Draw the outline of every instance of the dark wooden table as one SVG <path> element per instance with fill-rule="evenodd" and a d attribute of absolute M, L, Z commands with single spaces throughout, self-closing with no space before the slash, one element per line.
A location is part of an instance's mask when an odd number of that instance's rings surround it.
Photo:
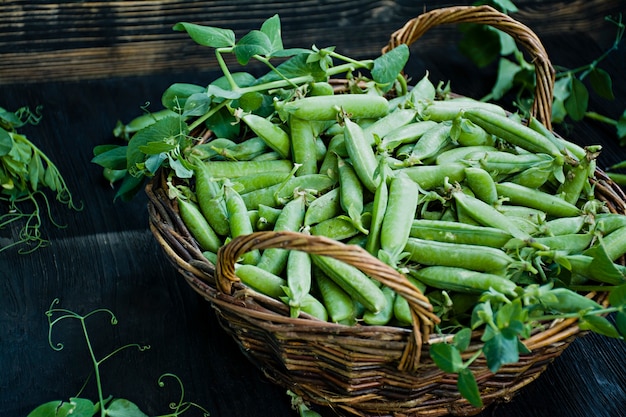
<path fill-rule="evenodd" d="M 296 416 L 283 389 L 268 382 L 220 328 L 209 305 L 194 293 L 166 260 L 148 228 L 146 198 L 142 193 L 132 202 L 112 201 L 115 193 L 102 178 L 100 168 L 90 162 L 94 145 L 114 142 L 110 132 L 118 119 L 128 122 L 145 102 L 158 103 L 165 88 L 174 82 L 209 83 L 217 74 L 208 57 L 205 66 L 198 50 L 187 45 L 190 62 L 153 68 L 113 65 L 133 60 L 110 54 L 111 65 L 100 62 L 98 75 L 82 66 L 80 58 L 45 79 L 46 62 L 38 62 L 20 74 L 16 53 L 33 53 L 17 41 L 34 35 L 27 31 L 18 36 L 3 17 L 0 26 L 19 46 L 14 48 L 0 38 L 0 107 L 9 108 L 44 105 L 41 124 L 23 129 L 56 163 L 76 198 L 85 205 L 82 211 L 68 211 L 64 206 L 52 205 L 53 216 L 67 227 L 60 230 L 47 223 L 44 232 L 52 244 L 25 256 L 11 250 L 0 253 L 0 416 L 24 416 L 40 403 L 76 396 L 90 372 L 89 358 L 77 322 L 62 322 L 53 330 L 52 341 L 66 346 L 57 353 L 48 344 L 48 323 L 44 313 L 56 297 L 60 306 L 83 314 L 98 308 L 110 308 L 120 321 L 112 327 L 105 316 L 95 316 L 88 322 L 93 345 L 100 357 L 127 343 L 149 344 L 151 349 L 141 352 L 129 348 L 103 363 L 102 376 L 105 394 L 130 399 L 149 415 L 167 414 L 169 402 L 177 402 L 180 392 L 172 379 L 163 389 L 156 384 L 160 374 L 175 373 L 183 383 L 185 400 L 201 404 L 214 416 Z M 224 27 L 253 28 L 274 12 L 281 14 L 285 39 L 289 46 L 337 45 L 338 49 L 354 57 L 375 56 L 393 31 L 422 10 L 449 4 L 445 2 L 319 2 L 307 13 L 304 3 L 246 2 L 252 13 L 228 12 L 227 2 L 194 2 L 194 10 L 181 8 L 170 11 L 171 19 L 213 22 L 219 16 Z M 626 343 L 590 334 L 575 341 L 541 377 L 505 403 L 487 408 L 480 416 L 519 417 L 618 417 L 626 411 Z M 556 2 L 518 1 L 521 11 L 516 17 L 533 28 L 543 40 L 553 63 L 571 68 L 584 65 L 609 48 L 615 29 L 603 22 L 604 15 L 626 9 L 621 1 L 570 2 L 571 9 Z M 455 50 L 456 28 L 442 28 L 413 49 L 410 73 L 420 77 L 428 69 L 432 79 L 452 80 L 453 90 L 476 98 L 486 92 L 493 79 L 493 67 L 479 71 Z M 626 159 L 626 151 L 617 143 L 611 127 L 595 122 L 584 122 L 565 136 L 581 144 L 604 144 L 600 167 Z M 591 96 L 592 109 L 615 118 L 626 108 L 626 50 L 623 43 L 602 65 L 613 77 L 616 98 L 613 102 Z M 8 11 L 28 8 L 21 1 L 7 1 Z M 31 2 L 31 16 L 43 15 L 41 2 Z M 9 239 L 16 229 L 0 229 L 0 239 Z M 93 383 L 81 394 L 96 401 Z M 42 39 L 41 53 L 53 62 L 55 54 L 46 50 Z M 211 9 L 222 14 L 209 19 Z M 319 411 L 325 416 L 334 415 L 328 410 Z M 13 62 L 13 67 L 3 67 L 3 62 Z M 183 11 L 194 15 L 181 18 Z"/>

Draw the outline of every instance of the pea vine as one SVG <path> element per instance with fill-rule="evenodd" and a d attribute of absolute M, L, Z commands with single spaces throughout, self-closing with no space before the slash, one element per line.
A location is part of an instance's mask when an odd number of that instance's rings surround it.
<path fill-rule="evenodd" d="M 117 348 L 102 357 L 97 357 L 95 349 L 90 339 L 86 321 L 91 317 L 97 314 L 108 315 L 111 325 L 115 325 L 119 322 L 113 312 L 107 309 L 97 309 L 83 315 L 64 308 L 54 307 L 60 302 L 55 298 L 46 312 L 49 326 L 48 339 L 50 347 L 56 351 L 61 351 L 64 347 L 63 343 L 54 343 L 52 339 L 52 331 L 54 326 L 60 322 L 69 319 L 78 320 L 92 361 L 93 375 L 97 388 L 98 399 L 95 403 L 89 399 L 80 396 L 89 381 L 89 377 L 78 394 L 66 400 L 55 400 L 40 405 L 30 412 L 27 417 L 47 417 L 51 416 L 62 417 L 71 415 L 77 417 L 109 416 L 122 417 L 147 417 L 137 405 L 128 400 L 111 396 L 105 397 L 100 376 L 101 365 L 112 357 L 124 350 L 134 348 L 143 351 L 150 348 L 150 346 L 132 343 Z M 178 402 L 170 403 L 170 412 L 159 417 L 176 417 L 193 408 L 199 409 L 204 417 L 209 416 L 209 412 L 195 403 L 184 400 L 184 389 L 181 381 L 175 374 L 165 373 L 158 378 L 158 386 L 164 387 L 166 378 L 173 378 L 179 385 L 181 392 Z"/>
<path fill-rule="evenodd" d="M 197 44 L 213 48 L 223 76 L 205 86 L 183 83 L 172 84 L 162 95 L 161 103 L 165 109 L 151 112 L 145 107 L 145 113 L 127 124 L 119 123 L 114 130 L 114 136 L 127 141 L 126 145 L 103 145 L 95 147 L 92 162 L 103 167 L 104 175 L 111 183 L 122 182 L 115 197 L 124 200 L 132 198 L 142 186 L 146 178 L 152 177 L 163 164 L 172 168 L 178 178 L 190 178 L 193 174 L 192 166 L 187 159 L 194 152 L 202 152 L 203 148 L 195 146 L 199 140 L 191 135 L 199 126 L 204 126 L 222 139 L 237 139 L 245 128 L 239 121 L 241 112 L 269 116 L 275 112 L 275 98 L 286 101 L 295 94 L 305 95 L 304 88 L 318 82 L 326 82 L 330 77 L 341 74 L 352 82 L 350 88 L 357 88 L 359 77 L 357 71 L 371 72 L 372 79 L 370 87 L 384 91 L 394 88 L 402 95 L 407 90 L 406 80 L 399 75 L 408 59 L 409 51 L 405 44 L 376 59 L 356 60 L 336 52 L 334 47 L 319 48 L 313 45 L 310 49 L 298 48 L 284 49 L 282 41 L 279 15 L 274 15 L 263 23 L 260 30 L 253 30 L 237 41 L 232 30 L 181 22 L 174 25 L 174 30 L 187 32 Z M 224 54 L 233 54 L 242 66 L 254 60 L 268 67 L 270 72 L 258 78 L 247 72 L 231 72 L 224 58 Z M 283 61 L 278 65 L 273 65 L 273 59 Z"/>
<path fill-rule="evenodd" d="M 606 16 L 605 21 L 616 28 L 614 41 L 603 53 L 590 62 L 575 68 L 571 68 L 555 65 L 555 80 L 553 99 L 552 122 L 560 125 L 567 131 L 572 124 L 587 119 L 605 123 L 615 128 L 616 138 L 622 146 L 626 146 L 626 108 L 617 119 L 596 112 L 589 108 L 590 92 L 605 100 L 615 100 L 611 75 L 601 67 L 603 61 L 620 47 L 626 30 L 626 25 L 620 16 Z M 458 45 L 460 52 L 471 59 L 478 67 L 485 67 L 497 61 L 497 76 L 491 91 L 481 100 L 486 101 L 496 101 L 512 95 L 514 105 L 522 115 L 528 115 L 532 104 L 535 85 L 534 72 L 534 65 L 526 60 L 511 36 L 495 28 L 476 24 L 467 24 L 462 26 L 463 36 Z M 606 168 L 608 176 L 622 186 L 626 186 L 626 174 L 619 171 L 626 168 L 626 160 Z M 475 4 L 488 4 L 507 14 L 515 13 L 519 10 L 511 0 L 485 0 Z"/>
<path fill-rule="evenodd" d="M 37 107 L 34 111 L 25 106 L 12 113 L 0 107 L 0 210 L 0 229 L 22 222 L 17 241 L 0 244 L 0 252 L 16 246 L 21 246 L 19 253 L 29 253 L 50 243 L 41 233 L 43 222 L 42 215 L 47 215 L 53 225 L 60 228 L 65 227 L 53 219 L 51 213 L 51 203 L 45 191 L 47 189 L 55 194 L 56 201 L 72 209 L 81 210 L 80 206 L 76 205 L 67 184 L 54 163 L 32 142 L 23 134 L 18 133 L 18 129 L 27 124 L 37 125 L 41 119 L 41 108 Z"/>

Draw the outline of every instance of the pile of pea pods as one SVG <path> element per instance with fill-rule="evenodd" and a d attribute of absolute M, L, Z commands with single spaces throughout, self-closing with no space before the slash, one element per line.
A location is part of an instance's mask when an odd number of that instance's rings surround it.
<path fill-rule="evenodd" d="M 391 98 L 366 92 L 334 94 L 331 87 L 316 85 L 315 92 L 286 102 L 275 102 L 276 112 L 270 117 L 239 113 L 238 118 L 248 133 L 238 142 L 216 137 L 196 146 L 190 159 L 195 167 L 190 199 L 177 198 L 181 217 L 209 260 L 215 263 L 217 250 L 234 237 L 262 230 L 291 231 L 324 236 L 360 247 L 402 273 L 427 296 L 445 325 L 465 324 L 474 305 L 486 294 L 507 301 L 522 296 L 529 302 L 529 288 L 550 288 L 550 297 L 531 297 L 544 311 L 577 310 L 599 305 L 575 291 L 594 286 L 624 284 L 626 269 L 617 261 L 626 251 L 626 215 L 610 213 L 594 194 L 593 180 L 599 146 L 580 147 L 550 132 L 534 119 L 526 122 L 497 105 L 451 95 L 424 78 L 404 95 Z M 351 266 L 330 258 L 276 248 L 246 253 L 236 264 L 236 273 L 243 283 L 257 291 L 287 303 L 294 318 L 303 312 L 323 320 L 344 324 L 409 325 L 412 319 L 406 300 Z"/>

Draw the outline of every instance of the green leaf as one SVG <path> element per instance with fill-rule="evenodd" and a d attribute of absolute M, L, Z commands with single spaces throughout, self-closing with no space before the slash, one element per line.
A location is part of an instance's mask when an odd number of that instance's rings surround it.
<path fill-rule="evenodd" d="M 463 368 L 463 361 L 460 352 L 452 345 L 445 343 L 436 343 L 430 346 L 430 356 L 438 367 L 445 372 L 452 373 L 456 373 Z"/>
<path fill-rule="evenodd" d="M 13 140 L 10 134 L 4 129 L 0 127 L 0 156 L 3 156 L 9 154 L 9 153 L 12 149 L 13 145 Z"/>
<path fill-rule="evenodd" d="M 458 375 L 457 386 L 459 393 L 475 407 L 479 408 L 484 406 L 480 395 L 480 394 L 476 380 L 473 374 L 470 369 L 464 368 L 459 371 Z"/>
<path fill-rule="evenodd" d="M 185 166 L 182 161 L 178 159 L 174 159 L 170 157 L 169 160 L 169 164 L 171 168 L 175 171 L 177 177 L 180 178 L 191 178 L 193 175 L 193 170 Z"/>
<path fill-rule="evenodd" d="M 249 92 L 242 95 L 238 102 L 240 107 L 247 112 L 252 112 L 258 109 L 263 105 L 264 99 L 262 94 L 258 92 Z"/>
<path fill-rule="evenodd" d="M 28 169 L 29 170 L 28 175 L 30 186 L 33 191 L 37 190 L 40 179 L 43 179 L 44 169 L 43 163 L 39 154 L 34 154 L 29 164 Z"/>
<path fill-rule="evenodd" d="M 231 47 L 235 45 L 235 35 L 232 30 L 206 26 L 203 26 L 191 23 L 184 22 L 180 22 L 173 25 L 173 30 L 178 31 L 186 31 L 195 42 L 201 45 L 216 48 Z"/>
<path fill-rule="evenodd" d="M 493 0 L 493 3 L 500 8 L 502 12 L 509 13 L 514 13 L 518 11 L 518 9 L 515 5 L 511 0 Z"/>
<path fill-rule="evenodd" d="M 611 306 L 616 307 L 626 307 L 626 283 L 616 287 L 610 291 L 609 296 L 609 301 Z"/>
<path fill-rule="evenodd" d="M 564 102 L 565 109 L 567 110 L 569 116 L 575 121 L 579 121 L 583 119 L 588 106 L 588 101 L 589 95 L 586 87 L 577 77 L 570 77 L 570 95 Z"/>
<path fill-rule="evenodd" d="M 142 189 L 145 180 L 145 176 L 143 175 L 134 176 L 127 172 L 114 198 L 114 201 L 119 198 L 123 201 L 127 202 L 131 200 L 133 196 L 137 194 L 138 191 Z"/>
<path fill-rule="evenodd" d="M 240 65 L 244 65 L 248 64 L 249 60 L 256 55 L 265 56 L 271 55 L 272 51 L 272 42 L 266 34 L 257 30 L 253 30 L 244 36 L 236 45 L 233 50 Z"/>
<path fill-rule="evenodd" d="M 622 336 L 622 337 L 626 337 L 626 314 L 624 311 L 620 311 L 615 314 L 615 320 L 616 326 L 619 332 Z"/>
<path fill-rule="evenodd" d="M 510 60 L 502 57 L 499 61 L 496 81 L 493 87 L 489 98 L 493 100 L 499 100 L 513 87 L 515 76 L 521 70 L 521 66 Z"/>
<path fill-rule="evenodd" d="M 185 103 L 188 98 L 194 94 L 205 92 L 205 88 L 197 85 L 185 83 L 175 83 L 166 89 L 162 96 L 161 101 L 163 106 L 177 113 L 185 107 Z"/>
<path fill-rule="evenodd" d="M 94 153 L 96 153 L 96 157 L 92 158 L 91 162 L 101 166 L 107 168 L 118 170 L 127 168 L 127 146 L 114 145 L 104 152 L 100 152 L 101 148 L 97 149 L 94 148 Z"/>
<path fill-rule="evenodd" d="M 181 132 L 181 125 L 178 117 L 166 117 L 139 131 L 132 137 L 128 144 L 127 151 L 127 168 L 131 174 L 138 169 L 136 165 L 144 162 L 146 158 L 145 153 L 141 151 L 141 147 L 149 143 L 162 142 L 169 142 L 172 138 L 176 137 L 182 133 L 185 134 L 185 131 Z"/>
<path fill-rule="evenodd" d="M 496 33 L 496 29 L 487 26 L 470 23 L 471 24 L 462 24 L 458 26 L 464 33 L 458 44 L 460 50 L 465 56 L 469 58 L 480 68 L 487 66 L 499 57 L 501 48 L 500 43 L 500 36 Z"/>
<path fill-rule="evenodd" d="M 374 60 L 374 64 L 371 71 L 372 77 L 376 82 L 387 87 L 383 90 L 387 91 L 393 87 L 393 84 L 396 79 L 405 66 L 409 58 L 409 49 L 406 44 L 402 44 L 386 53 L 380 56 Z"/>
<path fill-rule="evenodd" d="M 131 402 L 125 399 L 114 399 L 108 406 L 106 411 L 106 415 L 110 417 L 149 417 L 141 411 L 138 406 Z"/>
<path fill-rule="evenodd" d="M 598 315 L 588 314 L 581 318 L 578 323 L 581 330 L 589 330 L 594 332 L 608 337 L 617 338 L 621 338 L 620 334 L 610 321 L 606 318 Z"/>
<path fill-rule="evenodd" d="M 26 416 L 29 417 L 65 417 L 69 416 L 74 417 L 92 417 L 96 414 L 97 409 L 93 402 L 87 399 L 77 398 L 71 398 L 69 402 L 66 402 L 58 400 L 45 403 L 37 407 Z"/>
<path fill-rule="evenodd" d="M 234 91 L 230 88 L 226 89 L 219 86 L 220 85 L 212 84 L 208 86 L 206 94 L 207 97 L 213 97 L 221 99 L 237 99 L 241 97 L 241 93 L 238 91 Z M 242 85 L 237 82 L 238 87 L 242 87 Z"/>
<path fill-rule="evenodd" d="M 602 238 L 599 238 L 597 244 L 583 252 L 584 255 L 591 256 L 593 259 L 588 269 L 590 274 L 590 277 L 599 281 L 618 285 L 623 283 L 624 279 L 623 275 L 608 255 L 604 246 Z"/>
<path fill-rule="evenodd" d="M 212 100 L 206 93 L 202 92 L 198 93 L 195 93 L 188 97 L 185 102 L 182 115 L 185 117 L 194 116 L 200 116 L 206 113 L 210 108 Z"/>
<path fill-rule="evenodd" d="M 560 123 L 564 120 L 567 115 L 567 111 L 564 105 L 565 99 L 566 101 L 570 94 L 570 84 L 569 79 L 565 78 L 561 78 L 555 81 L 553 94 L 552 121 L 556 123 Z"/>
<path fill-rule="evenodd" d="M 471 340 L 472 332 L 470 328 L 463 328 L 454 335 L 453 342 L 454 346 L 461 352 L 465 351 L 469 347 Z"/>
<path fill-rule="evenodd" d="M 206 127 L 211 130 L 212 130 L 216 137 L 225 138 L 233 140 L 237 139 L 240 134 L 241 127 L 234 116 L 226 108 L 222 108 L 211 116 L 205 123 Z"/>
<path fill-rule="evenodd" d="M 595 66 L 591 72 L 590 71 L 589 78 L 590 84 L 594 91 L 600 96 L 606 99 L 611 100 L 615 98 L 613 91 L 612 85 L 612 81 L 610 75 L 604 70 Z"/>
<path fill-rule="evenodd" d="M 483 348 L 483 352 L 487 360 L 487 365 L 491 372 L 495 373 L 499 370 L 501 366 L 510 363 L 515 363 L 519 361 L 518 341 L 517 337 L 507 337 L 502 333 L 496 333 L 493 337 L 485 342 Z"/>
<path fill-rule="evenodd" d="M 277 52 L 283 50 L 283 46 L 281 30 L 281 25 L 279 15 L 275 13 L 275 15 L 267 19 L 262 25 L 260 31 L 266 35 L 270 41 L 271 47 L 271 54 L 273 55 Z"/>

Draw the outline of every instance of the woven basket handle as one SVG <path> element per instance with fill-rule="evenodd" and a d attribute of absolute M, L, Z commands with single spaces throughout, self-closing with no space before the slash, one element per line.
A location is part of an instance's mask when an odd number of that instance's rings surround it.
<path fill-rule="evenodd" d="M 411 45 L 432 27 L 443 24 L 456 23 L 474 23 L 488 25 L 500 30 L 510 35 L 528 52 L 535 67 L 536 79 L 535 97 L 531 111 L 531 115 L 536 118 L 551 131 L 551 117 L 555 72 L 549 60 L 545 49 L 536 34 L 529 28 L 521 23 L 489 6 L 458 6 L 436 9 L 422 14 L 410 20 L 400 29 L 393 33 L 387 46 L 383 48 L 383 53 L 401 44 Z"/>
<path fill-rule="evenodd" d="M 279 232 L 265 231 L 240 236 L 235 238 L 219 249 L 216 267 L 217 288 L 225 294 L 230 294 L 234 283 L 240 280 L 235 274 L 235 263 L 243 254 L 256 249 L 262 250 L 270 248 L 278 248 L 303 251 L 311 254 L 327 256 L 340 260 L 357 268 L 374 279 L 391 288 L 408 301 L 413 317 L 413 337 L 408 344 L 399 365 L 400 369 L 417 369 L 421 352 L 422 341 L 427 341 L 435 323 L 439 323 L 439 318 L 434 314 L 432 306 L 427 298 L 411 283 L 401 274 L 391 267 L 371 255 L 362 248 L 356 245 L 347 245 L 338 241 L 324 237 L 284 231 Z"/>

